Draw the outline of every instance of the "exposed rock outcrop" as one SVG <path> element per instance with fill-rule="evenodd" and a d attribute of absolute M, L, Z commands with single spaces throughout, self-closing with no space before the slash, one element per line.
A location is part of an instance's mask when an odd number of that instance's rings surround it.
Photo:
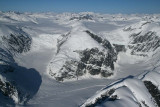
<path fill-rule="evenodd" d="M 131 52 L 131 54 L 136 55 L 147 56 L 146 52 L 152 52 L 156 50 L 160 45 L 160 40 L 159 36 L 157 36 L 156 32 L 148 31 L 150 32 L 148 32 L 143 35 L 142 36 L 141 32 L 134 34 L 133 34 L 130 36 L 131 40 L 130 44 L 128 45 L 129 49 L 133 50 Z"/>

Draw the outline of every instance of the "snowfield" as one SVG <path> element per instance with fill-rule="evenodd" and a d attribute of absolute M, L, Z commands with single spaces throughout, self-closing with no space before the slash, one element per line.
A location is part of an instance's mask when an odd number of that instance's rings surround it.
<path fill-rule="evenodd" d="M 60 14 L 54 13 L 29 13 L 7 12 L 0 12 L 0 106 L 11 106 L 48 107 L 129 107 L 160 107 L 160 14 L 133 14 L 129 15 L 119 14 L 103 14 L 88 12 L 76 13 L 64 13 Z"/>

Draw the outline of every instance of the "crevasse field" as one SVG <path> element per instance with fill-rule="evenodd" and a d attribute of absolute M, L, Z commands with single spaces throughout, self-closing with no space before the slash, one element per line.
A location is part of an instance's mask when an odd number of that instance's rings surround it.
<path fill-rule="evenodd" d="M 119 107 L 160 107 L 160 28 L 160 14 L 133 14 L 129 15 L 125 14 L 103 14 L 87 12 L 73 14 L 75 13 L 65 13 L 61 14 L 51 13 L 29 13 L 7 12 L 0 12 L 0 106 L 9 107 L 15 106 L 40 107 Z"/>

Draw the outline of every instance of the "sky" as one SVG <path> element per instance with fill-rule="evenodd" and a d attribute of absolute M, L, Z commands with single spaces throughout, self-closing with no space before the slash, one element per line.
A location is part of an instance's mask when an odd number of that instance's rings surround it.
<path fill-rule="evenodd" d="M 90 12 L 109 13 L 124 13 L 128 14 L 133 13 L 146 13 L 150 14 L 155 13 L 160 13 L 160 0 L 0 0 L 0 11 L 8 11 L 27 12 L 54 12 L 58 13 L 65 12 L 86 12 L 86 11 Z"/>

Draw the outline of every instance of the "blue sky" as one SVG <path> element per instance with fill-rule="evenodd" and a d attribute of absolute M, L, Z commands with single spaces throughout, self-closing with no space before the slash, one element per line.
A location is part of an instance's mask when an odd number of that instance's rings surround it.
<path fill-rule="evenodd" d="M 105 13 L 128 13 L 126 14 L 133 13 L 160 13 L 160 0 L 0 0 L 0 11 L 10 11 L 29 12 L 70 12 L 80 12 L 87 11 Z"/>

